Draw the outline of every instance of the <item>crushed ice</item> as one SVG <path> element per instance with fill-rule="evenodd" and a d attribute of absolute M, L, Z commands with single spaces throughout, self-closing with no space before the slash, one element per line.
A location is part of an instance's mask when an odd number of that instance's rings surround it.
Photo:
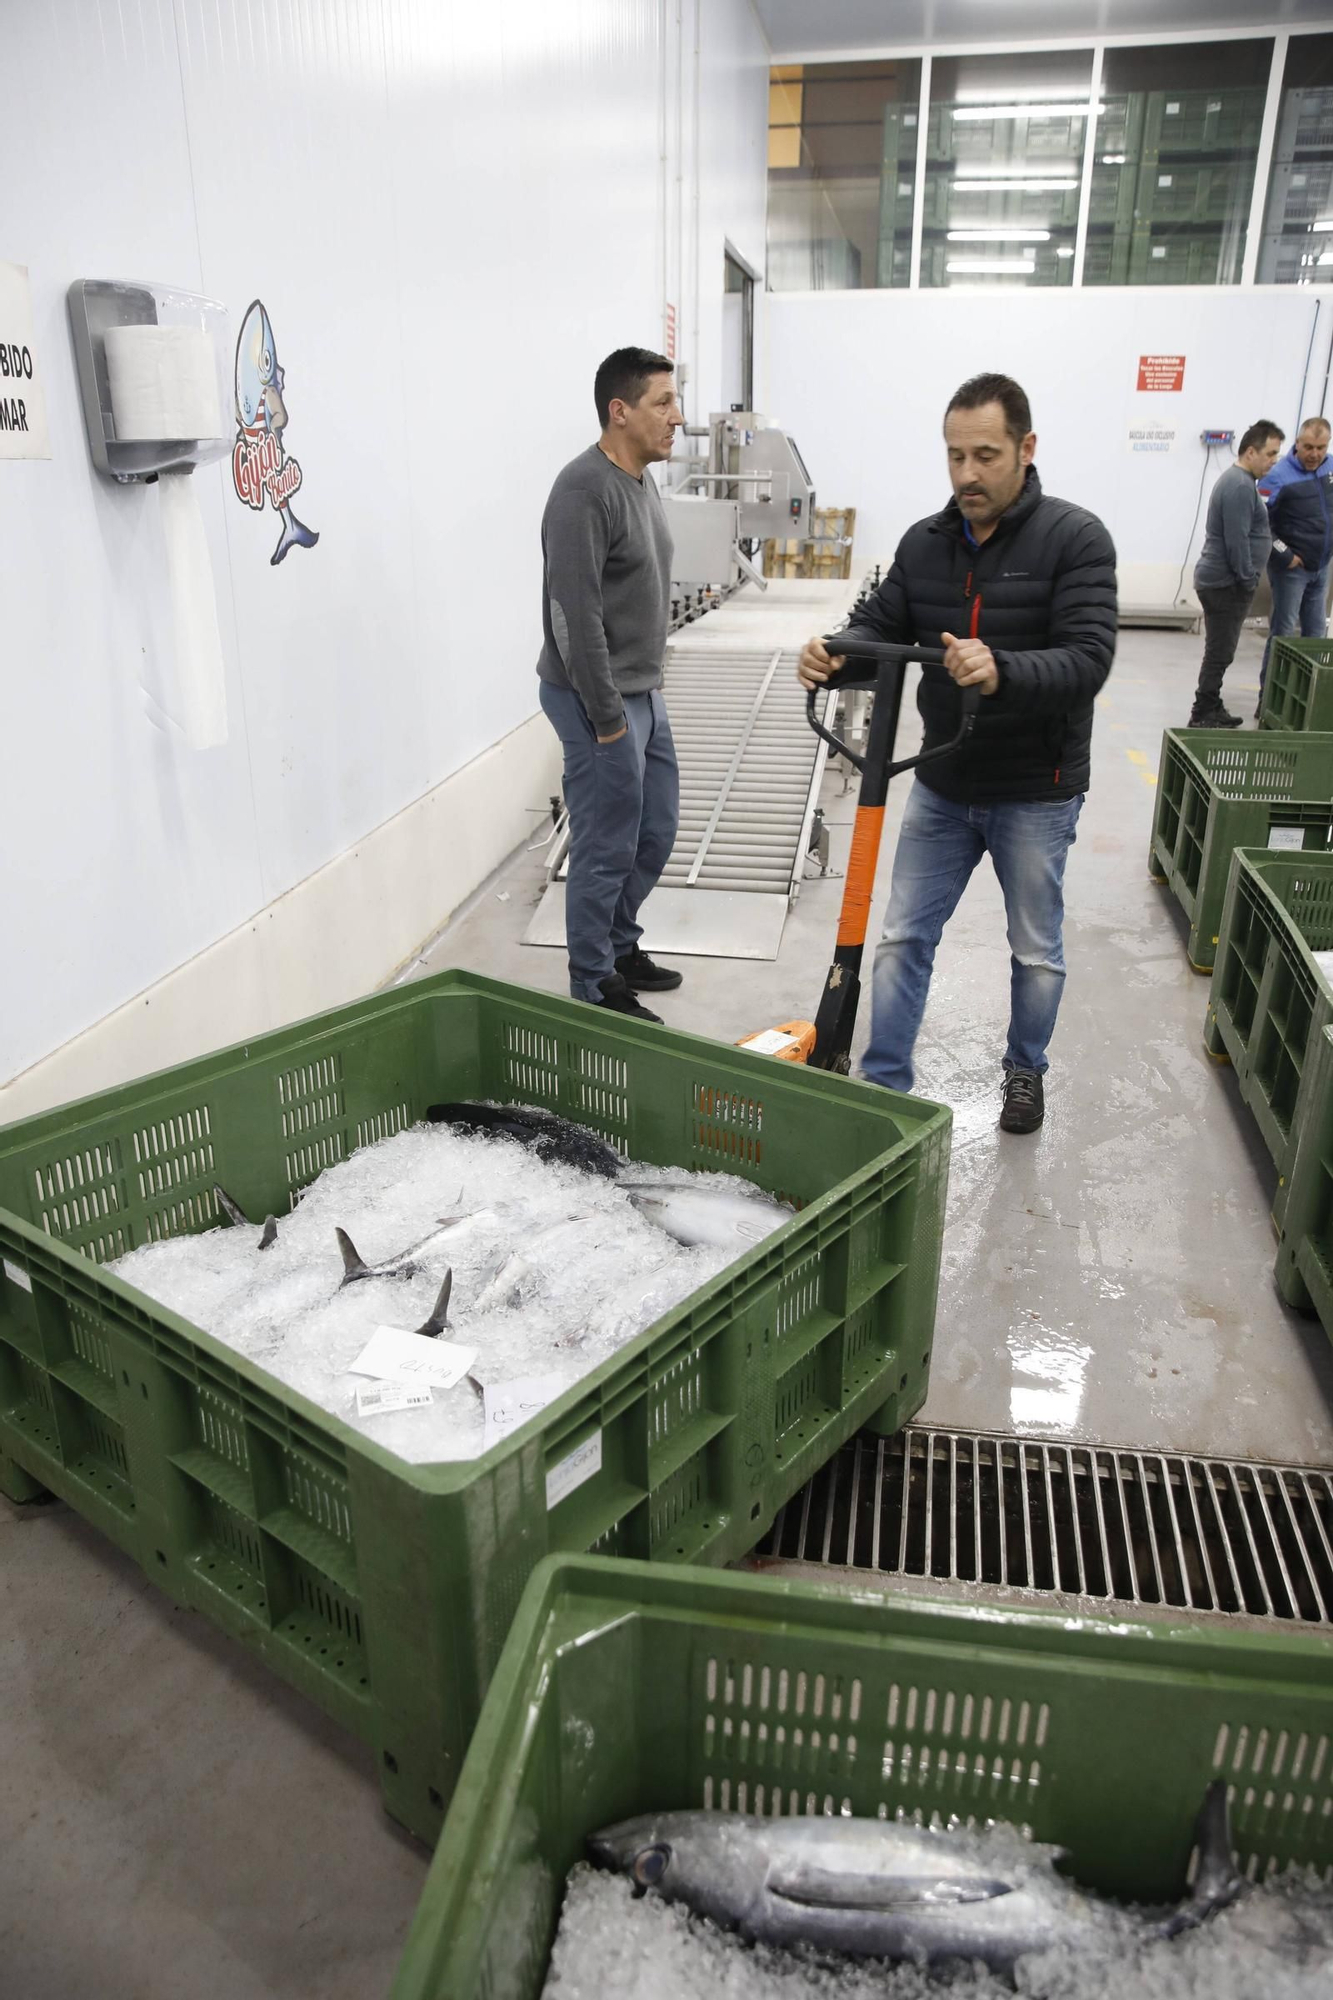
<path fill-rule="evenodd" d="M 369 1384 L 349 1368 L 381 1325 L 414 1332 L 431 1314 L 446 1268 L 454 1272 L 446 1339 L 477 1351 L 470 1376 L 493 1387 L 541 1376 L 547 1399 L 573 1384 L 733 1261 L 746 1245 L 686 1248 L 641 1214 L 618 1184 L 537 1156 L 514 1141 L 433 1125 L 419 1126 L 365 1148 L 319 1176 L 290 1215 L 279 1217 L 276 1244 L 259 1251 L 260 1227 L 222 1227 L 143 1246 L 108 1266 L 117 1275 L 400 1457 L 417 1464 L 473 1457 L 485 1444 L 482 1395 L 469 1379 L 433 1393 L 429 1406 L 357 1414 L 357 1390 Z M 376 1277 L 340 1287 L 344 1271 L 334 1229 L 346 1230 L 366 1264 L 393 1263 L 408 1253 L 420 1268 L 413 1277 Z M 689 1186 L 754 1197 L 754 1186 L 731 1175 L 693 1174 Z M 635 1185 L 680 1183 L 684 1170 L 626 1164 Z M 762 1213 L 765 1225 L 779 1226 L 788 1212 Z"/>

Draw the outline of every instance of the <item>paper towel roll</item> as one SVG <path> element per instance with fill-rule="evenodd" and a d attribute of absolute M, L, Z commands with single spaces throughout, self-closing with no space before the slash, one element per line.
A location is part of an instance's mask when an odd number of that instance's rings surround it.
<path fill-rule="evenodd" d="M 186 472 L 164 472 L 158 479 L 173 615 L 174 641 L 174 670 L 169 711 L 180 728 L 189 748 L 213 748 L 227 741 L 227 718 L 225 673 L 210 558 L 193 475 Z"/>
<path fill-rule="evenodd" d="M 134 324 L 109 327 L 104 335 L 110 393 L 117 438 L 126 441 L 217 439 L 227 434 L 222 411 L 212 342 L 208 333 L 196 327 Z"/>

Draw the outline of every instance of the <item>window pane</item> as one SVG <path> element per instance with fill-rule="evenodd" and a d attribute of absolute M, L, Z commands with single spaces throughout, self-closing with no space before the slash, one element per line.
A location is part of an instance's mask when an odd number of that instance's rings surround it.
<path fill-rule="evenodd" d="M 1268 39 L 1105 50 L 1084 272 L 1085 284 L 1234 284 L 1240 279 L 1272 48 Z"/>
<path fill-rule="evenodd" d="M 1306 285 L 1333 281 L 1333 35 L 1294 35 L 1288 46 L 1257 275 L 1259 281 Z"/>
<path fill-rule="evenodd" d="M 768 282 L 772 290 L 848 289 L 907 285 L 910 277 L 910 250 L 920 88 L 920 62 L 915 61 L 783 66 L 772 70 L 770 84 Z"/>
<path fill-rule="evenodd" d="M 974 56 L 938 59 L 932 64 L 930 116 L 925 181 L 921 285 L 1006 287 L 1071 284 L 1092 64 L 1090 50 L 1018 56 Z"/>

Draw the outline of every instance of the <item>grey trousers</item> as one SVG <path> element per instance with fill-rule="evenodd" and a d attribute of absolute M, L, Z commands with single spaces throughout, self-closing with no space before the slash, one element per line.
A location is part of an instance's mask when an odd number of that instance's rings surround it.
<path fill-rule="evenodd" d="M 572 996 L 596 1003 L 602 997 L 601 982 L 614 972 L 614 959 L 631 951 L 643 933 L 636 920 L 639 908 L 658 879 L 675 843 L 679 810 L 679 777 L 674 744 L 661 690 L 624 697 L 628 733 L 613 743 L 601 744 L 578 695 L 541 682 L 540 705 L 561 739 L 564 756 L 563 791 L 570 818 L 570 847 L 566 894 L 566 931 Z"/>
<path fill-rule="evenodd" d="M 1204 615 L 1205 645 L 1194 702 L 1197 709 L 1219 704 L 1225 671 L 1233 661 L 1245 618 L 1256 593 L 1244 585 L 1195 586 Z"/>

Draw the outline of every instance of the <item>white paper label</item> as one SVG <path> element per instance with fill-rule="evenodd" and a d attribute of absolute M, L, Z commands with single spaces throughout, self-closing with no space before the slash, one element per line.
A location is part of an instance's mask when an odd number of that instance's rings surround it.
<path fill-rule="evenodd" d="M 1166 248 L 1163 246 L 1153 246 L 1151 252 L 1152 259 L 1164 259 L 1166 255 Z"/>
<path fill-rule="evenodd" d="M 1165 106 L 1165 115 L 1178 115 L 1180 108 L 1179 101 L 1175 102 L 1168 102 Z"/>
<path fill-rule="evenodd" d="M 1206 109 L 1207 113 L 1209 114 L 1222 110 L 1222 100 L 1212 100 L 1207 102 Z"/>
<path fill-rule="evenodd" d="M 1157 183 L 1159 187 L 1169 187 L 1172 185 L 1173 177 L 1170 173 L 1163 175 L 1159 175 Z"/>
<path fill-rule="evenodd" d="M 1292 174 L 1290 178 L 1290 183 L 1291 188 L 1304 188 L 1307 184 L 1307 176 L 1304 174 Z"/>
<path fill-rule="evenodd" d="M 1324 951 L 1313 954 L 1315 965 L 1326 981 L 1333 985 L 1333 951 Z"/>
<path fill-rule="evenodd" d="M 4 1272 L 7 1279 L 30 1293 L 34 1290 L 31 1278 L 26 1271 L 6 1258 L 2 1260 Z"/>
<path fill-rule="evenodd" d="M 448 1388 L 460 1381 L 476 1358 L 477 1350 L 391 1326 L 382 1325 L 376 1328 L 370 1340 L 349 1368 L 349 1372 L 369 1376 L 384 1381 Z"/>
<path fill-rule="evenodd" d="M 399 1383 L 381 1381 L 358 1385 L 356 1392 L 356 1409 L 359 1417 L 430 1405 L 433 1401 L 432 1390 L 427 1386 L 417 1387 Z"/>
<path fill-rule="evenodd" d="M 775 1029 L 764 1031 L 740 1044 L 745 1049 L 759 1053 L 776 1054 L 785 1049 L 797 1045 L 799 1038 Z"/>
<path fill-rule="evenodd" d="M 546 1481 L 546 1495 L 548 1511 L 598 1472 L 602 1465 L 602 1433 L 600 1429 L 583 1444 L 547 1472 Z"/>
<path fill-rule="evenodd" d="M 502 1384 L 483 1384 L 484 1430 L 484 1448 L 488 1449 L 542 1410 L 569 1386 L 568 1377 L 557 1373 L 547 1373 L 525 1378 L 518 1378 Z"/>
<path fill-rule="evenodd" d="M 1301 849 L 1303 845 L 1304 830 L 1299 827 L 1286 827 L 1270 826 L 1267 843 L 1268 849 Z"/>

